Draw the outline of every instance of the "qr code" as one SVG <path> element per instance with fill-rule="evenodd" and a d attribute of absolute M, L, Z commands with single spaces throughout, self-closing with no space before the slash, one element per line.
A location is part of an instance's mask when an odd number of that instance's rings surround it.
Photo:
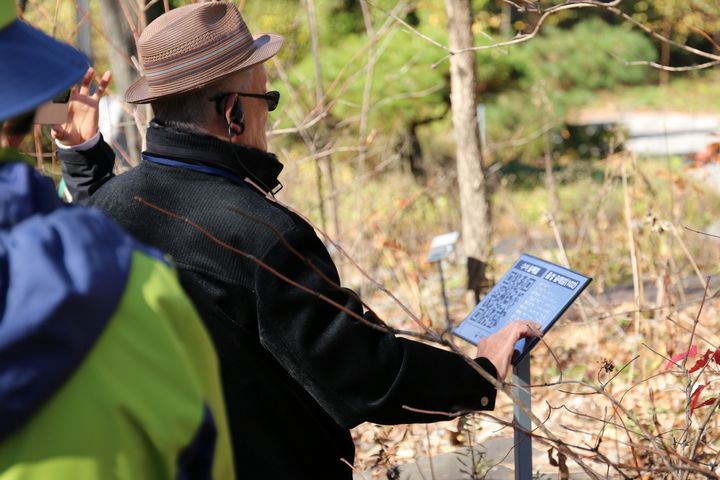
<path fill-rule="evenodd" d="M 490 330 L 495 328 L 500 320 L 505 318 L 509 312 L 533 285 L 536 279 L 514 271 L 511 271 L 482 301 L 478 308 L 471 313 L 470 320 L 486 329 Z"/>

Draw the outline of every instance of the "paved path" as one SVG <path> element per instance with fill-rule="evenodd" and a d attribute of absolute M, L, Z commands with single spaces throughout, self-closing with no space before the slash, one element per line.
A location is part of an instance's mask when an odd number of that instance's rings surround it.
<path fill-rule="evenodd" d="M 438 455 L 432 458 L 432 467 L 427 457 L 421 457 L 415 462 L 401 465 L 399 480 L 466 480 L 470 477 L 462 471 L 467 469 L 461 464 L 461 460 L 467 463 L 467 453 L 462 456 L 463 451 Z M 488 473 L 485 479 L 490 480 L 514 480 L 514 470 L 513 441 L 509 438 L 498 437 L 484 441 L 478 450 L 480 454 L 484 455 L 488 466 L 495 465 Z M 539 472 L 540 476 L 533 476 L 534 479 L 543 480 L 558 479 L 558 468 L 550 465 L 546 448 L 535 442 L 533 450 L 533 472 Z M 583 480 L 588 478 L 574 462 L 568 461 L 567 465 L 569 469 L 571 480 Z M 372 480 L 372 472 L 365 472 L 354 475 L 354 480 Z M 380 479 L 385 480 L 383 475 Z"/>
<path fill-rule="evenodd" d="M 698 113 L 651 111 L 605 112 L 584 112 L 573 122 L 580 125 L 613 124 L 619 124 L 627 129 L 629 136 L 625 143 L 625 148 L 640 155 L 654 156 L 663 155 L 686 155 L 700 151 L 706 145 L 720 138 L 720 114 L 710 113 Z"/>
<path fill-rule="evenodd" d="M 463 471 L 466 467 L 459 460 L 467 461 L 467 450 L 459 450 L 454 453 L 439 454 L 432 458 L 432 467 L 427 457 L 418 457 L 415 461 L 401 465 L 399 480 L 466 480 L 470 477 Z M 479 454 L 484 455 L 486 460 L 485 465 L 493 467 L 486 476 L 486 480 L 514 480 L 514 462 L 513 439 L 509 436 L 482 439 L 477 446 Z M 548 458 L 548 447 L 536 441 L 533 444 L 533 472 L 539 473 L 533 480 L 554 480 L 558 478 L 558 468 L 551 465 Z M 606 305 L 615 305 L 631 301 L 633 297 L 632 286 L 624 285 L 607 290 L 598 301 Z M 693 275 L 681 281 L 684 291 L 690 301 L 702 298 L 704 287 L 703 283 Z M 567 460 L 571 480 L 584 480 L 588 478 L 574 462 Z M 355 480 L 373 480 L 373 474 L 378 472 L 367 471 L 353 475 Z M 650 281 L 644 284 L 645 291 L 649 298 L 654 297 L 655 283 Z M 591 468 L 602 476 L 606 473 L 605 466 L 590 464 Z M 486 431 L 491 430 L 494 424 L 489 421 Z M 717 166 L 717 174 L 720 179 L 720 166 Z M 384 474 L 376 478 L 382 480 L 386 478 Z M 720 223 L 717 231 L 720 235 Z"/>
<path fill-rule="evenodd" d="M 688 171 L 688 175 L 700 182 L 705 184 L 713 190 L 720 193 L 720 165 L 714 163 L 710 163 L 697 168 L 694 168 Z M 718 234 L 718 226 L 714 224 L 714 231 L 709 233 Z"/>

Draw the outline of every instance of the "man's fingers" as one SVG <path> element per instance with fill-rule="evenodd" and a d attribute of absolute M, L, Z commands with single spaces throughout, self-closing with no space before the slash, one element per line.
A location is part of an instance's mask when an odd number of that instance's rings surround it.
<path fill-rule="evenodd" d="M 53 125 L 51 128 L 51 136 L 55 139 L 62 141 L 63 139 L 67 134 L 67 132 L 59 125 Z"/>
<path fill-rule="evenodd" d="M 541 324 L 529 321 L 514 321 L 506 327 L 508 330 L 505 337 L 509 343 L 507 344 L 515 345 L 520 339 L 528 337 L 542 337 Z"/>
<path fill-rule="evenodd" d="M 106 71 L 102 77 L 99 81 L 95 92 L 93 96 L 96 100 L 103 96 L 112 78 L 112 74 L 110 71 Z"/>
<path fill-rule="evenodd" d="M 542 330 L 542 325 L 538 323 L 534 322 L 525 322 L 526 332 L 529 334 L 525 336 L 532 336 L 539 337 L 543 335 Z"/>
<path fill-rule="evenodd" d="M 541 325 L 537 323 L 533 322 L 519 322 L 520 324 L 518 327 L 518 339 L 522 338 L 531 337 L 540 337 L 543 335 L 541 329 Z"/>
<path fill-rule="evenodd" d="M 82 80 L 81 84 L 84 86 L 89 86 L 94 77 L 95 72 L 93 67 L 89 67 L 86 72 Z"/>
<path fill-rule="evenodd" d="M 87 95 L 89 90 L 89 87 L 94 77 L 95 72 L 93 68 L 89 67 L 86 72 L 81 82 L 81 85 L 79 90 L 80 94 Z"/>

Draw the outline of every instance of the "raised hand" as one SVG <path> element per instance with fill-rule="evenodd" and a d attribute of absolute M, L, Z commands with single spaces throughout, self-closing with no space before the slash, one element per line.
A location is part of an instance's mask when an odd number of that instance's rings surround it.
<path fill-rule="evenodd" d="M 99 101 L 105 92 L 112 77 L 111 72 L 106 71 L 97 83 L 97 87 L 94 93 L 90 96 L 90 86 L 95 74 L 94 68 L 89 67 L 80 85 L 72 88 L 68 109 L 68 117 L 66 123 L 52 126 L 52 136 L 63 144 L 70 146 L 78 145 L 93 137 L 98 132 L 99 110 Z"/>
<path fill-rule="evenodd" d="M 482 339 L 477 345 L 477 349 L 476 356 L 488 358 L 493 363 L 497 370 L 498 379 L 502 381 L 507 376 L 514 351 L 515 344 L 522 338 L 543 336 L 540 330 L 541 325 L 537 323 L 528 321 L 513 321 L 495 333 Z"/>

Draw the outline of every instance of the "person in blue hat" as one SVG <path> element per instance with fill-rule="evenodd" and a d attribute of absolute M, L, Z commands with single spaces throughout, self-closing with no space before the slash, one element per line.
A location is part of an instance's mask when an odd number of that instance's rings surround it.
<path fill-rule="evenodd" d="M 160 252 L 138 243 L 98 210 L 64 204 L 55 195 L 53 182 L 36 171 L 26 157 L 15 149 L 33 124 L 36 109 L 83 78 L 89 63 L 79 51 L 52 39 L 16 17 L 15 0 L 0 0 L 0 168 L 0 480 L 15 479 L 233 479 L 234 470 L 215 353 L 202 323 L 178 283 L 176 270 Z"/>

